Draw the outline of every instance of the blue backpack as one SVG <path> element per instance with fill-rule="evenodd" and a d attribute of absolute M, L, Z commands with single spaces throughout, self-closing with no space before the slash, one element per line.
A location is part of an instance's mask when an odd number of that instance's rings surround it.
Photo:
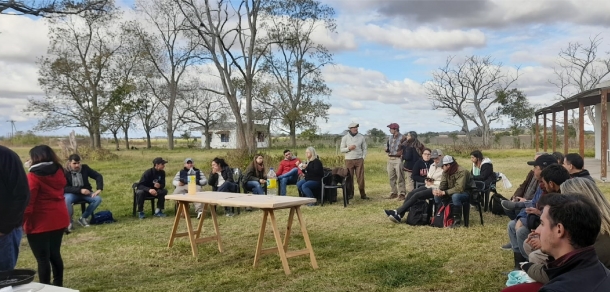
<path fill-rule="evenodd" d="M 93 217 L 89 223 L 94 225 L 99 224 L 111 223 L 116 222 L 113 217 L 112 213 L 109 211 L 101 211 L 94 214 Z"/>

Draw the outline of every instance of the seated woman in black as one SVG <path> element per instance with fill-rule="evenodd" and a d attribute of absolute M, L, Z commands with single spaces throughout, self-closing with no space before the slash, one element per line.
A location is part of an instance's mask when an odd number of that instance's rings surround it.
<path fill-rule="evenodd" d="M 209 180 L 208 181 L 209 185 L 212 186 L 212 191 L 225 192 L 237 192 L 238 188 L 237 184 L 233 178 L 233 174 L 232 170 L 224 160 L 224 159 L 217 157 L 213 159 L 211 164 L 212 168 Z M 229 207 L 225 207 L 225 212 L 226 216 L 233 216 L 233 213 Z"/>
<path fill-rule="evenodd" d="M 475 150 L 470 153 L 471 157 L 471 160 L 473 164 L 472 170 L 473 180 L 478 181 L 483 181 L 485 184 L 486 189 L 495 181 L 496 177 L 493 168 L 493 164 L 489 158 L 484 158 L 482 152 L 478 150 Z"/>
<path fill-rule="evenodd" d="M 305 167 L 303 164 L 299 165 L 300 169 L 302 169 L 305 175 L 305 179 L 297 182 L 297 189 L 307 197 L 311 198 L 315 198 L 314 194 L 314 190 L 320 190 L 321 186 L 321 181 L 324 175 L 324 172 L 322 163 L 319 159 L 314 148 L 309 146 L 306 150 L 307 163 Z"/>
<path fill-rule="evenodd" d="M 428 148 L 424 148 L 422 153 L 422 157 L 415 163 L 412 169 L 411 177 L 414 183 L 414 187 L 418 185 L 418 183 L 424 186 L 428 171 L 430 167 L 433 162 L 431 155 L 432 150 Z"/>

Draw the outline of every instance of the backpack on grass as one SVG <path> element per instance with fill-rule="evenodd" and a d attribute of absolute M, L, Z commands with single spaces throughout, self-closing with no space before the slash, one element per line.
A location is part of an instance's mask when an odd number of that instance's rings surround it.
<path fill-rule="evenodd" d="M 501 194 L 495 193 L 490 197 L 489 208 L 493 215 L 499 215 L 501 216 L 506 215 L 503 208 L 501 204 L 502 200 L 503 201 L 508 199 L 504 197 Z"/>
<path fill-rule="evenodd" d="M 431 220 L 431 226 L 440 228 L 449 227 L 453 225 L 454 224 L 454 220 L 452 210 L 454 207 L 453 203 L 449 202 L 443 202 L 438 209 L 437 213 L 435 215 Z"/>
<path fill-rule="evenodd" d="M 116 222 L 113 217 L 112 213 L 109 211 L 101 211 L 94 214 L 90 222 L 88 223 L 95 225 L 99 224 L 112 223 Z"/>
<path fill-rule="evenodd" d="M 428 203 L 424 200 L 420 200 L 415 203 L 409 208 L 407 217 L 406 224 L 415 226 L 420 225 L 425 225 L 429 224 L 430 220 L 430 215 L 428 211 Z"/>

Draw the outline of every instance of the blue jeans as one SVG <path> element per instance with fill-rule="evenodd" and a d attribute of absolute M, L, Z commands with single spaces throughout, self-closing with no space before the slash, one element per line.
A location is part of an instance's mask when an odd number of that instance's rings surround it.
<path fill-rule="evenodd" d="M 507 229 L 513 252 L 520 253 L 527 259 L 529 255 L 525 251 L 523 246 L 524 242 L 527 238 L 530 232 L 527 227 L 523 226 L 516 230 L 516 220 L 511 220 L 508 224 Z"/>
<path fill-rule="evenodd" d="M 88 202 L 88 206 L 84 212 L 81 217 L 84 218 L 89 218 L 93 214 L 96 209 L 101 203 L 103 199 L 99 195 L 94 197 L 83 195 L 78 195 L 70 193 L 65 193 L 64 195 L 66 206 L 68 210 L 70 219 L 72 218 L 73 212 L 73 204 L 84 202 Z"/>
<path fill-rule="evenodd" d="M 254 194 L 259 195 L 263 195 L 264 193 L 264 191 L 260 183 L 256 181 L 249 181 L 245 183 L 246 191 L 250 191 Z"/>
<path fill-rule="evenodd" d="M 237 192 L 237 184 L 233 182 L 227 181 L 225 181 L 222 185 L 218 187 L 216 191 L 221 192 Z"/>
<path fill-rule="evenodd" d="M 469 203 L 469 199 L 470 197 L 468 193 L 455 193 L 451 195 L 452 202 L 454 206 L 461 206 L 465 204 Z M 438 206 L 439 205 L 444 197 L 438 196 L 434 196 L 435 202 Z"/>
<path fill-rule="evenodd" d="M 19 247 L 22 237 L 22 227 L 17 227 L 10 232 L 1 236 L 0 237 L 0 271 L 10 270 L 14 269 L 16 264 L 19 252 Z"/>
<path fill-rule="evenodd" d="M 302 192 L 305 196 L 311 198 L 315 198 L 313 191 L 314 189 L 319 190 L 321 186 L 320 182 L 311 180 L 307 181 L 306 180 L 302 180 L 298 182 L 297 181 L 297 186 L 298 190 Z"/>
<path fill-rule="evenodd" d="M 296 184 L 298 180 L 298 167 L 297 169 L 296 167 L 291 170 L 277 177 L 280 186 L 279 195 L 284 196 L 286 195 L 286 191 L 287 185 L 292 184 Z"/>

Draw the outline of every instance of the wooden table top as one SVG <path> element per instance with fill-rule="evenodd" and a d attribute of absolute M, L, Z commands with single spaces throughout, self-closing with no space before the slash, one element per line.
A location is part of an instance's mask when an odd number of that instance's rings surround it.
<path fill-rule="evenodd" d="M 292 207 L 316 202 L 315 198 L 308 198 L 285 196 L 279 196 L 257 195 L 237 193 L 215 192 L 199 192 L 194 195 L 167 195 L 165 199 L 198 203 L 207 203 L 230 207 L 251 207 L 263 209 L 275 209 Z"/>

